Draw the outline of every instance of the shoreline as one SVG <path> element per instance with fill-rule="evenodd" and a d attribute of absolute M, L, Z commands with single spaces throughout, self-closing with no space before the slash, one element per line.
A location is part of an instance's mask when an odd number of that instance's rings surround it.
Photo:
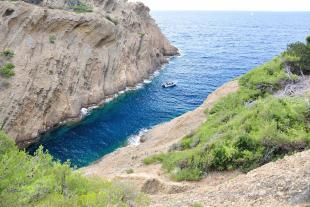
<path fill-rule="evenodd" d="M 143 166 L 142 161 L 145 157 L 167 151 L 171 145 L 175 143 L 185 136 L 191 133 L 199 127 L 207 118 L 204 113 L 205 110 L 211 108 L 216 101 L 230 93 L 237 91 L 238 87 L 238 81 L 234 80 L 226 83 L 210 94 L 203 104 L 195 109 L 186 113 L 167 122 L 156 125 L 140 136 L 141 144 L 137 145 L 128 145 L 121 147 L 97 160 L 85 167 L 78 169 L 88 176 L 97 176 L 111 179 L 120 176 L 125 176 L 128 169 L 135 168 L 140 173 L 145 173 L 149 170 L 150 166 Z M 154 177 L 161 170 L 157 169 L 152 172 Z"/>
<path fill-rule="evenodd" d="M 115 94 L 106 96 L 103 100 L 100 101 L 96 104 L 89 104 L 85 106 L 81 106 L 80 110 L 78 115 L 70 117 L 68 117 L 54 125 L 54 126 L 47 127 L 45 131 L 41 132 L 39 132 L 38 136 L 29 140 L 25 140 L 22 143 L 16 143 L 19 148 L 24 149 L 28 149 L 31 145 L 36 144 L 41 140 L 42 135 L 57 129 L 57 128 L 62 127 L 69 123 L 73 122 L 76 123 L 81 121 L 87 116 L 91 115 L 91 114 L 93 110 L 98 108 L 103 107 L 110 102 L 118 98 L 119 96 L 131 91 L 134 91 L 142 89 L 144 85 L 150 84 L 154 78 L 155 78 L 159 75 L 160 71 L 164 69 L 165 65 L 169 64 L 170 61 L 175 58 L 181 57 L 182 54 L 181 54 L 179 50 L 178 51 L 175 55 L 167 56 L 166 55 L 167 62 L 164 63 L 149 74 L 148 78 L 143 79 L 143 80 L 138 82 L 135 86 L 126 86 L 124 90 L 121 90 L 116 93 Z M 129 138 L 130 137 L 127 137 L 127 142 Z M 135 134 L 134 134 L 130 136 L 135 136 Z M 20 144 L 21 144 L 22 147 L 20 147 Z"/>

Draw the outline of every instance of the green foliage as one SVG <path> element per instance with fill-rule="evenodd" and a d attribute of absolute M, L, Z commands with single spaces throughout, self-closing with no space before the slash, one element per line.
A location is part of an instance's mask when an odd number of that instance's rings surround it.
<path fill-rule="evenodd" d="M 245 95 L 248 95 L 252 97 L 250 98 L 257 98 L 257 96 L 265 95 L 266 93 L 270 93 L 279 89 L 283 83 L 284 83 L 289 79 L 287 75 L 283 69 L 282 62 L 279 58 L 275 58 L 275 59 L 257 68 L 252 70 L 240 78 L 239 82 L 244 91 L 243 91 Z M 250 91 L 245 91 L 247 90 L 252 90 Z M 249 97 L 244 97 L 247 98 Z"/>
<path fill-rule="evenodd" d="M 9 49 L 5 49 L 4 51 L 0 53 L 0 56 L 7 57 L 5 58 L 10 58 L 14 57 L 15 54 L 13 50 Z"/>
<path fill-rule="evenodd" d="M 141 37 L 139 38 L 143 38 L 145 35 L 145 33 L 141 32 L 140 32 L 137 34 Z"/>
<path fill-rule="evenodd" d="M 0 75 L 1 75 L 8 78 L 14 76 L 15 74 L 14 70 L 13 70 L 15 67 L 15 65 L 11 63 L 6 63 L 4 66 L 0 67 Z"/>
<path fill-rule="evenodd" d="M 68 163 L 62 164 L 53 160 L 52 156 L 43 152 L 42 147 L 38 149 L 34 156 L 30 156 L 26 152 L 18 150 L 10 139 L 0 130 L 0 199 L 2 207 L 25 207 L 29 206 L 45 207 L 70 206 L 74 207 L 83 206 L 128 206 L 134 203 L 137 205 L 147 205 L 147 199 L 144 195 L 139 193 L 124 183 L 109 182 L 96 178 L 89 179 L 71 170 Z"/>
<path fill-rule="evenodd" d="M 199 203 L 196 203 L 191 206 L 193 207 L 203 207 L 203 205 Z"/>
<path fill-rule="evenodd" d="M 306 39 L 306 42 L 307 46 L 310 46 L 310 37 L 309 35 Z"/>
<path fill-rule="evenodd" d="M 134 171 L 133 169 L 127 169 L 126 172 L 127 174 L 131 174 L 135 172 Z"/>
<path fill-rule="evenodd" d="M 239 79 L 239 91 L 228 95 L 216 103 L 212 109 L 207 112 L 208 120 L 194 133 L 190 136 L 185 137 L 177 146 L 182 147 L 174 147 L 174 151 L 146 158 L 143 163 L 148 164 L 157 162 L 161 162 L 163 167 L 170 175 L 174 180 L 198 180 L 202 178 L 205 172 L 216 170 L 216 171 L 239 169 L 243 171 L 248 171 L 270 161 L 289 153 L 306 149 L 310 147 L 310 116 L 309 103 L 301 98 L 277 98 L 270 95 L 272 93 L 281 88 L 284 83 L 288 81 L 288 75 L 284 72 L 282 62 L 279 57 L 247 73 Z"/>
<path fill-rule="evenodd" d="M 78 5 L 72 6 L 71 5 L 71 10 L 72 8 L 74 12 L 78 13 L 82 13 L 93 12 L 93 11 L 92 7 L 88 5 L 83 3 L 79 3 Z"/>
<path fill-rule="evenodd" d="M 117 19 L 110 16 L 111 15 L 107 15 L 104 17 L 115 25 L 119 25 L 117 24 L 119 23 Z"/>
<path fill-rule="evenodd" d="M 143 162 L 146 166 L 147 165 L 153 164 L 157 162 L 162 160 L 162 154 L 158 154 L 160 155 L 151 156 L 144 159 Z"/>
<path fill-rule="evenodd" d="M 54 35 L 50 35 L 49 38 L 49 43 L 54 44 L 56 40 L 56 36 Z"/>
<path fill-rule="evenodd" d="M 3 131 L 0 131 L 0 153 L 1 155 L 8 151 L 10 151 L 14 149 L 15 149 L 14 141 L 7 136 Z"/>
<path fill-rule="evenodd" d="M 299 68 L 303 70 L 305 72 L 310 71 L 310 35 L 306 40 L 307 43 L 305 44 L 301 42 L 297 42 L 295 43 L 289 44 L 286 51 L 285 51 L 283 56 L 286 61 L 287 64 L 294 68 Z M 290 57 L 294 57 L 293 59 Z"/>

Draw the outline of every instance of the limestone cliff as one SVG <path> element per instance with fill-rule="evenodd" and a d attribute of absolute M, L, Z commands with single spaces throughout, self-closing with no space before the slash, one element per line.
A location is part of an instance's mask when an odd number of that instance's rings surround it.
<path fill-rule="evenodd" d="M 167 57 L 178 53 L 177 49 L 171 45 L 163 35 L 153 19 L 149 16 L 149 9 L 141 3 L 131 3 L 124 0 L 97 0 L 85 2 L 93 7 L 93 12 L 85 13 L 76 13 L 70 10 L 68 1 L 54 0 L 45 0 L 28 3 L 20 1 L 14 2 L 0 1 L 0 52 L 8 48 L 16 53 L 10 60 L 15 66 L 15 76 L 8 78 L 0 77 L 0 122 L 4 130 L 11 136 L 15 138 L 16 142 L 20 147 L 24 147 L 33 142 L 38 135 L 65 120 L 79 116 L 80 108 L 100 103 L 103 99 L 140 82 L 147 77 L 167 61 Z M 0 61 L 1 66 L 6 61 Z"/>

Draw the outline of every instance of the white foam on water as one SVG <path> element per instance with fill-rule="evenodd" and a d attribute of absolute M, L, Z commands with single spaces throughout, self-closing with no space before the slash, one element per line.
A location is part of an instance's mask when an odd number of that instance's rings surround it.
<path fill-rule="evenodd" d="M 136 85 L 135 89 L 139 89 L 143 88 L 143 84 L 141 83 L 140 83 Z"/>
<path fill-rule="evenodd" d="M 147 84 L 151 83 L 151 79 L 146 79 L 142 82 L 145 84 Z"/>
<path fill-rule="evenodd" d="M 88 108 L 88 110 L 92 110 L 98 108 L 100 106 L 94 105 L 96 106 L 92 106 Z"/>
<path fill-rule="evenodd" d="M 150 130 L 144 128 L 140 130 L 138 134 L 133 135 L 128 138 L 128 145 L 131 146 L 137 146 L 141 144 L 141 140 L 140 142 L 142 136 L 147 132 Z"/>
<path fill-rule="evenodd" d="M 104 102 L 104 103 L 108 103 L 112 101 L 113 99 L 111 96 L 110 98 L 106 98 Z"/>
<path fill-rule="evenodd" d="M 88 115 L 89 112 L 87 108 L 81 108 L 80 113 L 80 115 L 82 118 Z"/>

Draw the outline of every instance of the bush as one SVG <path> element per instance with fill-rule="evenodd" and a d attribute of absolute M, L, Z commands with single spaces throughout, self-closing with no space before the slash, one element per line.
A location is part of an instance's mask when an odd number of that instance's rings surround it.
<path fill-rule="evenodd" d="M 49 43 L 54 44 L 56 40 L 56 36 L 54 35 L 50 35 L 49 38 Z"/>
<path fill-rule="evenodd" d="M 14 70 L 13 70 L 15 67 L 15 65 L 11 63 L 6 63 L 4 66 L 0 67 L 0 74 L 3 76 L 8 78 L 14 76 L 15 74 Z"/>
<path fill-rule="evenodd" d="M 1 130 L 0 133 L 0 198 L 2 207 L 12 207 L 49 206 L 53 207 L 62 206 L 74 207 L 83 206 L 128 206 L 134 203 L 138 205 L 147 205 L 147 198 L 142 194 L 134 190 L 130 187 L 122 183 L 105 181 L 98 178 L 87 178 L 76 172 L 72 171 L 68 163 L 61 164 L 59 161 L 53 161 L 53 158 L 40 147 L 34 156 L 30 156 L 24 151 L 19 151 L 14 145 L 13 141 L 6 136 Z"/>
<path fill-rule="evenodd" d="M 0 53 L 0 55 L 5 57 L 10 58 L 14 57 L 15 54 L 13 50 L 9 49 L 5 49 L 4 51 Z"/>
<path fill-rule="evenodd" d="M 310 43 L 310 37 L 309 35 L 306 39 L 306 43 L 309 47 Z"/>
<path fill-rule="evenodd" d="M 131 174 L 135 172 L 134 171 L 133 169 L 127 169 L 126 172 L 127 174 Z"/>
<path fill-rule="evenodd" d="M 291 67 L 300 69 L 304 71 L 305 72 L 309 72 L 310 70 L 310 35 L 306 40 L 307 43 L 305 44 L 301 42 L 299 42 L 293 43 L 288 45 L 287 49 L 284 53 L 284 59 L 286 59 L 286 63 L 288 63 Z M 293 62 L 292 59 L 288 59 L 287 57 L 294 57 L 294 58 Z"/>
<path fill-rule="evenodd" d="M 79 3 L 78 5 L 71 6 L 71 10 L 72 8 L 74 12 L 78 13 L 82 13 L 93 12 L 93 10 L 90 6 L 83 3 Z"/>

